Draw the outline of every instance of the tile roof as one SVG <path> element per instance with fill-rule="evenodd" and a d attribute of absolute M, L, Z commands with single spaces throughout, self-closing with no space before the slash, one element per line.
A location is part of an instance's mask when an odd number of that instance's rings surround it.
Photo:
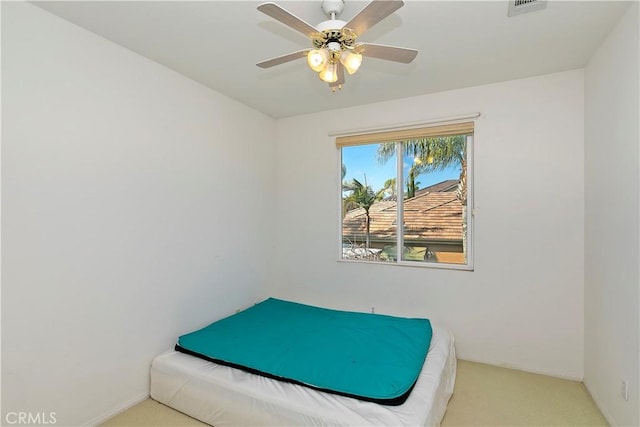
<path fill-rule="evenodd" d="M 415 196 L 421 195 L 425 193 L 442 192 L 456 192 L 459 181 L 458 179 L 453 179 L 440 182 L 416 191 Z M 394 195 L 385 198 L 384 201 L 391 201 L 396 200 L 396 196 Z"/>
<path fill-rule="evenodd" d="M 450 180 L 446 180 L 432 185 L 416 191 L 416 196 L 427 192 L 433 193 L 434 192 L 447 192 L 456 190 L 460 179 L 452 179 Z"/>
<path fill-rule="evenodd" d="M 435 192 L 419 191 L 414 198 L 404 200 L 404 208 L 405 240 L 456 241 L 462 242 L 462 206 L 456 197 L 456 191 L 443 191 Z M 385 200 L 371 205 L 370 212 L 371 221 L 370 228 L 371 240 L 388 239 L 395 239 L 396 231 L 396 201 L 390 200 Z M 358 208 L 347 212 L 343 220 L 343 235 L 363 242 L 366 233 L 365 212 L 363 208 Z"/>

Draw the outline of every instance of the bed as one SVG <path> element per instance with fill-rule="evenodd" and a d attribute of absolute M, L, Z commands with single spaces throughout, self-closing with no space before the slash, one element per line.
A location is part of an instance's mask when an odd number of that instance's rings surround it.
<path fill-rule="evenodd" d="M 439 425 L 443 416 L 455 382 L 456 362 L 453 337 L 445 329 L 429 325 L 430 335 L 426 357 L 416 373 L 417 378 L 399 404 L 381 404 L 372 399 L 358 399 L 336 390 L 319 390 L 312 384 L 306 384 L 258 372 L 248 372 L 245 367 L 200 354 L 186 354 L 180 344 L 189 342 L 180 336 L 177 348 L 163 353 L 154 359 L 151 366 L 151 397 L 157 401 L 204 422 L 217 427 L 237 425 L 373 425 L 424 426 Z M 374 320 L 379 321 L 380 315 L 370 315 Z M 283 303 L 277 300 L 270 304 Z M 305 323 L 292 321 L 291 324 Z"/>

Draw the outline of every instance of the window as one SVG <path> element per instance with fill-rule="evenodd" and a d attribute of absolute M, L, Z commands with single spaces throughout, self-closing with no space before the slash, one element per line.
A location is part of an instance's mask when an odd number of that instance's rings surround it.
<path fill-rule="evenodd" d="M 390 263 L 406 265 L 433 266 L 472 270 L 472 164 L 473 121 L 421 128 L 337 137 L 336 143 L 340 151 L 341 171 L 341 260 Z"/>

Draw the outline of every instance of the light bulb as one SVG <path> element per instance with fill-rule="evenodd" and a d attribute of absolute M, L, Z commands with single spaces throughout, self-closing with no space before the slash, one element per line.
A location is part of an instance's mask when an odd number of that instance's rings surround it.
<path fill-rule="evenodd" d="M 327 61 L 328 57 L 328 53 L 325 49 L 315 50 L 315 49 L 308 52 L 307 58 L 308 64 L 313 71 L 318 72 L 322 71 Z"/>
<path fill-rule="evenodd" d="M 337 67 L 335 63 L 326 63 L 326 66 L 319 74 L 320 79 L 328 83 L 332 83 L 337 81 Z"/>
<path fill-rule="evenodd" d="M 344 50 L 340 56 L 340 60 L 349 74 L 353 74 L 357 71 L 360 66 L 362 62 L 362 55 Z"/>

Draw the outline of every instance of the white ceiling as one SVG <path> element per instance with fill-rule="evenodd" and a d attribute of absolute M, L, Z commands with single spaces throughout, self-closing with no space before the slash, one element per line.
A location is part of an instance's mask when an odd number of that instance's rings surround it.
<path fill-rule="evenodd" d="M 255 62 L 310 47 L 310 42 L 302 35 L 256 10 L 259 1 L 231 1 L 51 1 L 35 2 L 38 6 L 172 69 L 217 91 L 276 118 L 370 103 L 584 67 L 591 55 L 631 3 L 612 1 L 550 1 L 545 10 L 508 18 L 506 1 L 407 1 L 405 6 L 366 32 L 359 41 L 419 49 L 418 57 L 409 65 L 365 57 L 358 74 L 347 76 L 343 90 L 333 93 L 301 59 L 266 70 L 258 68 Z M 278 1 L 283 7 L 313 25 L 327 19 L 320 9 L 321 1 Z M 348 0 L 340 18 L 347 21 L 368 3 Z"/>

